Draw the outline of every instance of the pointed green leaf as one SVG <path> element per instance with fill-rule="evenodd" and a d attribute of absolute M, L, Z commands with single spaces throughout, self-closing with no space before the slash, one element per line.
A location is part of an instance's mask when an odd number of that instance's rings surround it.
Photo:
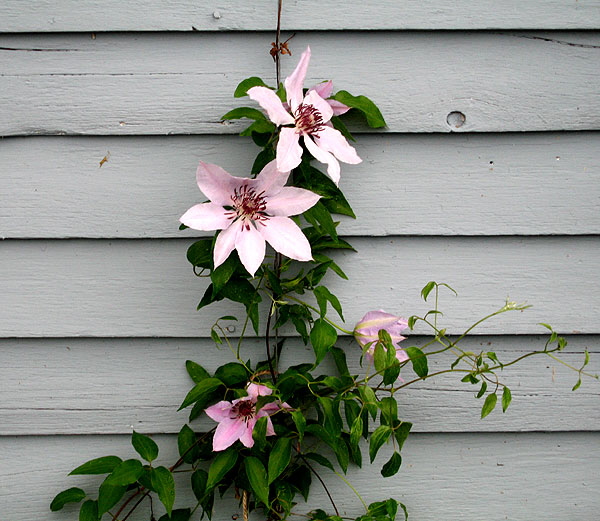
<path fill-rule="evenodd" d="M 122 462 L 121 458 L 114 456 L 107 456 L 93 459 L 81 465 L 69 473 L 69 475 L 87 475 L 106 474 L 110 473 Z"/>
<path fill-rule="evenodd" d="M 377 399 L 375 394 L 372 388 L 367 385 L 363 385 L 358 388 L 361 397 L 367 409 L 371 415 L 374 420 L 376 418 L 378 409 L 377 404 Z"/>
<path fill-rule="evenodd" d="M 400 424 L 396 426 L 394 430 L 394 434 L 396 441 L 398 445 L 397 450 L 401 451 L 404 444 L 408 436 L 410 431 L 412 428 L 413 424 L 409 422 L 400 422 Z"/>
<path fill-rule="evenodd" d="M 576 383 L 572 388 L 572 391 L 576 391 L 581 385 L 582 382 L 581 377 L 579 377 L 577 382 Z"/>
<path fill-rule="evenodd" d="M 508 408 L 512 400 L 512 397 L 511 392 L 509 388 L 505 386 L 503 390 L 502 399 L 502 409 L 504 413 Z"/>
<path fill-rule="evenodd" d="M 206 487 L 207 491 L 212 490 L 233 467 L 237 461 L 238 453 L 236 449 L 230 448 L 222 452 L 219 452 L 209 467 L 208 478 Z"/>
<path fill-rule="evenodd" d="M 310 335 L 310 340 L 314 350 L 316 357 L 315 365 L 318 365 L 323 359 L 327 353 L 334 345 L 337 340 L 337 333 L 334 327 L 324 320 L 322 319 L 317 319 L 314 323 Z"/>
<path fill-rule="evenodd" d="M 223 385 L 220 379 L 214 378 L 206 378 L 195 385 L 192 389 L 187 395 L 178 410 L 180 410 L 188 406 L 209 394 L 213 392 Z"/>
<path fill-rule="evenodd" d="M 151 469 L 151 481 L 154 488 L 157 492 L 160 500 L 164 506 L 168 514 L 171 515 L 172 508 L 175 500 L 175 484 L 173 474 L 164 466 Z"/>
<path fill-rule="evenodd" d="M 487 389 L 487 382 L 483 380 L 479 391 L 476 396 L 478 399 L 482 397 L 485 393 Z"/>
<path fill-rule="evenodd" d="M 207 491 L 207 486 L 208 474 L 205 470 L 201 469 L 197 469 L 191 476 L 191 482 L 192 490 L 197 500 L 200 501 L 203 499 Z"/>
<path fill-rule="evenodd" d="M 267 506 L 269 506 L 269 488 L 267 480 L 267 472 L 258 458 L 254 457 L 248 457 L 244 459 L 244 465 L 250 485 L 256 496 L 261 502 Z"/>
<path fill-rule="evenodd" d="M 81 489 L 76 487 L 72 487 L 63 491 L 56 495 L 51 503 L 50 507 L 51 511 L 57 511 L 62 509 L 65 504 L 73 502 L 79 502 L 86 497 L 86 493 Z"/>
<path fill-rule="evenodd" d="M 179 454 L 185 463 L 191 464 L 198 458 L 197 442 L 197 438 L 195 433 L 186 423 L 181 429 L 178 435 L 178 448 Z"/>
<path fill-rule="evenodd" d="M 238 98 L 246 96 L 249 89 L 253 87 L 258 86 L 268 87 L 261 78 L 253 76 L 245 79 L 239 83 L 234 92 L 234 97 Z"/>
<path fill-rule="evenodd" d="M 483 418 L 490 414 L 494 409 L 496 405 L 497 401 L 497 395 L 494 393 L 492 393 L 487 396 L 482 408 L 481 413 L 481 418 Z"/>
<path fill-rule="evenodd" d="M 190 507 L 185 509 L 177 509 L 172 511 L 171 515 L 167 514 L 160 517 L 158 521 L 188 521 L 191 517 L 191 511 Z"/>
<path fill-rule="evenodd" d="M 143 459 L 149 462 L 155 460 L 158 455 L 159 450 L 158 446 L 150 437 L 140 434 L 133 430 L 132 439 L 132 444 L 134 448 Z"/>
<path fill-rule="evenodd" d="M 100 517 L 118 503 L 124 495 L 127 489 L 127 487 L 123 485 L 115 485 L 107 482 L 108 478 L 99 486 L 98 505 L 98 514 Z"/>
<path fill-rule="evenodd" d="M 238 108 L 231 110 L 221 117 L 221 120 L 226 120 L 246 118 L 254 120 L 266 120 L 264 113 L 257 109 L 248 107 L 238 107 Z"/>
<path fill-rule="evenodd" d="M 358 110 L 362 112 L 366 118 L 368 125 L 372 128 L 378 128 L 385 127 L 386 123 L 379 109 L 370 99 L 365 96 L 354 96 L 346 91 L 342 90 L 333 95 L 332 98 L 350 107 Z"/>
<path fill-rule="evenodd" d="M 376 457 L 377 453 L 382 446 L 389 438 L 392 434 L 392 428 L 386 425 L 380 425 L 371 435 L 369 445 L 369 450 L 370 462 L 372 463 Z"/>
<path fill-rule="evenodd" d="M 298 434 L 298 439 L 301 444 L 303 439 L 306 426 L 306 419 L 303 413 L 299 410 L 291 411 L 292 418 L 296 426 Z"/>
<path fill-rule="evenodd" d="M 207 378 L 210 378 L 210 374 L 200 365 L 190 360 L 186 360 L 186 369 L 189 375 L 194 382 L 198 383 Z"/>
<path fill-rule="evenodd" d="M 81 506 L 79 514 L 79 521 L 98 521 L 99 517 L 98 512 L 98 505 L 97 501 L 91 500 L 86 500 Z"/>
<path fill-rule="evenodd" d="M 402 458 L 399 452 L 394 452 L 390 459 L 384 464 L 381 470 L 382 477 L 390 477 L 396 474 L 401 466 Z"/>
<path fill-rule="evenodd" d="M 138 460 L 134 459 L 130 459 L 124 461 L 117 466 L 109 476 L 105 479 L 105 483 L 116 486 L 125 486 L 136 482 L 143 472 L 143 464 Z"/>
<path fill-rule="evenodd" d="M 414 372 L 420 377 L 423 378 L 428 375 L 428 365 L 427 358 L 421 349 L 413 346 L 405 348 L 405 350 L 410 359 L 412 363 Z"/>
<path fill-rule="evenodd" d="M 235 387 L 241 384 L 245 384 L 248 380 L 249 374 L 246 368 L 242 364 L 235 362 L 230 362 L 225 364 L 217 369 L 214 376 L 223 382 L 228 387 Z"/>
<path fill-rule="evenodd" d="M 187 258 L 190 263 L 195 266 L 207 269 L 211 268 L 213 260 L 212 247 L 213 239 L 200 239 L 190 246 L 187 251 Z"/>
<path fill-rule="evenodd" d="M 268 463 L 268 483 L 269 485 L 282 474 L 289 464 L 291 460 L 292 442 L 291 438 L 279 438 L 270 453 Z"/>
<path fill-rule="evenodd" d="M 308 453 L 304 454 L 304 457 L 311 459 L 321 465 L 328 468 L 332 471 L 335 471 L 333 464 L 325 457 L 320 454 L 311 452 L 312 453 Z"/>

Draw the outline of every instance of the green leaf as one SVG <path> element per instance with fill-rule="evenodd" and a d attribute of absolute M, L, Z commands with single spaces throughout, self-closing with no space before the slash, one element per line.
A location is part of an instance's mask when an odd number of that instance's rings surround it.
<path fill-rule="evenodd" d="M 247 382 L 249 374 L 246 368 L 242 364 L 235 362 L 230 362 L 218 368 L 215 373 L 215 377 L 222 381 L 227 387 L 235 387 Z"/>
<path fill-rule="evenodd" d="M 422 298 L 426 301 L 430 293 L 436 286 L 436 282 L 434 281 L 430 281 L 422 288 L 421 293 Z"/>
<path fill-rule="evenodd" d="M 512 397 L 510 389 L 506 385 L 503 390 L 502 399 L 502 409 L 504 413 L 508 408 L 512 400 Z"/>
<path fill-rule="evenodd" d="M 79 521 L 98 521 L 99 517 L 98 510 L 98 505 L 97 501 L 91 500 L 86 500 L 81 506 L 79 514 Z"/>
<path fill-rule="evenodd" d="M 476 396 L 478 399 L 482 397 L 485 393 L 487 389 L 487 382 L 483 380 L 479 391 Z"/>
<path fill-rule="evenodd" d="M 394 452 L 390 459 L 384 464 L 381 470 L 382 477 L 390 477 L 396 474 L 401 466 L 402 460 L 400 453 Z"/>
<path fill-rule="evenodd" d="M 398 418 L 398 405 L 396 399 L 392 397 L 385 397 L 380 400 L 378 405 L 381 411 L 381 423 L 388 425 L 393 425 Z"/>
<path fill-rule="evenodd" d="M 201 469 L 197 469 L 191 476 L 191 484 L 192 490 L 195 496 L 198 501 L 202 501 L 205 495 L 207 490 L 207 486 L 208 474 L 205 470 Z"/>
<path fill-rule="evenodd" d="M 150 437 L 140 434 L 133 430 L 132 437 L 132 444 L 134 448 L 143 459 L 149 462 L 155 460 L 158 455 L 159 450 L 158 446 Z"/>
<path fill-rule="evenodd" d="M 361 397 L 367 409 L 371 415 L 374 420 L 376 418 L 378 409 L 377 404 L 377 399 L 373 390 L 369 385 L 363 385 L 358 388 Z"/>
<path fill-rule="evenodd" d="M 333 294 L 324 286 L 317 286 L 314 290 L 315 298 L 316 296 L 318 302 L 322 317 L 324 317 L 326 313 L 327 307 L 327 302 L 331 303 L 332 306 L 344 322 L 344 319 L 341 305 L 338 298 Z"/>
<path fill-rule="evenodd" d="M 254 330 L 258 335 L 258 308 L 257 303 L 262 300 L 256 289 L 247 279 L 237 277 L 233 277 L 226 284 L 221 291 L 222 296 L 236 302 L 243 303 L 252 322 Z"/>
<path fill-rule="evenodd" d="M 341 469 L 346 474 L 348 466 L 350 457 L 348 447 L 344 438 L 341 438 L 335 450 L 336 457 Z"/>
<path fill-rule="evenodd" d="M 194 382 L 198 383 L 207 378 L 210 378 L 210 374 L 200 365 L 190 360 L 186 360 L 186 369 L 189 375 Z"/>
<path fill-rule="evenodd" d="M 237 461 L 238 453 L 236 449 L 230 448 L 218 453 L 209 468 L 206 488 L 208 491 L 212 490 L 233 467 Z"/>
<path fill-rule="evenodd" d="M 192 464 L 197 458 L 197 438 L 195 433 L 186 423 L 181 429 L 178 435 L 178 448 L 179 454 L 185 463 Z"/>
<path fill-rule="evenodd" d="M 69 475 L 87 475 L 106 474 L 110 473 L 122 462 L 121 458 L 114 456 L 107 456 L 93 459 L 81 465 L 69 473 Z"/>
<path fill-rule="evenodd" d="M 276 155 L 275 150 L 271 147 L 267 147 L 262 150 L 256 157 L 251 169 L 251 174 L 256 175 L 261 172 L 266 165 L 270 162 L 275 159 Z"/>
<path fill-rule="evenodd" d="M 400 422 L 400 425 L 396 424 L 394 430 L 394 434 L 396 441 L 398 445 L 397 450 L 401 451 L 404 444 L 408 436 L 413 424 L 409 422 Z"/>
<path fill-rule="evenodd" d="M 491 413 L 495 407 L 497 402 L 497 395 L 494 393 L 492 393 L 487 396 L 482 408 L 481 413 L 481 418 L 485 417 Z"/>
<path fill-rule="evenodd" d="M 382 446 L 389 438 L 392 434 L 392 428 L 386 425 L 380 425 L 371 435 L 369 445 L 369 450 L 370 462 L 373 463 L 378 451 Z"/>
<path fill-rule="evenodd" d="M 105 483 L 116 486 L 125 486 L 136 482 L 143 472 L 143 464 L 138 460 L 134 459 L 130 459 L 124 461 L 117 466 L 109 476 L 105 479 Z"/>
<path fill-rule="evenodd" d="M 363 432 L 363 422 L 361 416 L 357 416 L 354 420 L 351 427 L 350 432 L 350 442 L 352 446 L 357 446 L 361 436 Z"/>
<path fill-rule="evenodd" d="M 212 247 L 213 239 L 201 239 L 192 244 L 187 251 L 187 258 L 190 263 L 195 266 L 207 269 L 211 269 L 213 260 Z"/>
<path fill-rule="evenodd" d="M 302 162 L 299 169 L 300 176 L 295 181 L 296 186 L 307 189 L 321 196 L 323 204 L 330 212 L 348 216 L 356 219 L 356 217 L 350 205 L 341 191 L 330 178 L 307 162 Z"/>
<path fill-rule="evenodd" d="M 266 416 L 262 416 L 264 417 L 259 418 L 254 427 L 252 432 L 252 436 L 255 443 L 257 449 L 261 450 L 265 447 L 266 443 L 267 419 L 269 418 Z"/>
<path fill-rule="evenodd" d="M 242 265 L 236 251 L 233 251 L 224 262 L 212 271 L 210 276 L 213 287 L 213 291 L 215 295 L 220 292 L 222 288 L 226 285 L 233 275 L 238 267 Z"/>
<path fill-rule="evenodd" d="M 572 388 L 572 391 L 576 391 L 581 385 L 582 381 L 581 382 L 581 377 L 579 377 L 577 382 L 576 383 Z"/>
<path fill-rule="evenodd" d="M 317 319 L 314 323 L 310 335 L 310 340 L 316 356 L 316 360 L 315 365 L 318 365 L 333 346 L 337 340 L 337 333 L 334 327 L 324 320 L 322 319 Z"/>
<path fill-rule="evenodd" d="M 185 509 L 177 509 L 172 511 L 171 515 L 167 514 L 160 517 L 158 521 L 188 521 L 191 517 L 191 511 L 190 507 Z"/>
<path fill-rule="evenodd" d="M 51 503 L 50 507 L 51 511 L 57 511 L 62 509 L 65 504 L 73 502 L 79 502 L 86 497 L 86 493 L 81 489 L 76 487 L 72 487 L 63 491 L 56 495 Z"/>
<path fill-rule="evenodd" d="M 192 389 L 187 395 L 178 410 L 181 410 L 186 407 L 199 400 L 207 395 L 211 393 L 223 385 L 220 379 L 214 378 L 206 378 L 195 385 Z"/>
<path fill-rule="evenodd" d="M 298 439 L 301 444 L 303 439 L 306 426 L 306 419 L 304 415 L 301 411 L 295 410 L 291 412 L 292 418 L 296 427 L 298 434 Z"/>
<path fill-rule="evenodd" d="M 367 123 L 371 128 L 378 128 L 385 127 L 386 123 L 379 109 L 370 99 L 365 96 L 354 96 L 343 90 L 330 97 L 350 107 L 356 109 L 363 113 L 366 117 Z"/>
<path fill-rule="evenodd" d="M 425 355 L 422 350 L 414 346 L 405 348 L 405 350 L 410 359 L 412 363 L 414 372 L 420 377 L 423 378 L 428 375 L 428 366 L 427 359 Z"/>
<path fill-rule="evenodd" d="M 250 485 L 256 496 L 259 500 L 267 506 L 269 506 L 269 488 L 267 480 L 267 472 L 258 458 L 254 457 L 247 457 L 244 461 L 244 465 Z"/>
<path fill-rule="evenodd" d="M 118 503 L 124 495 L 128 487 L 121 485 L 115 485 L 107 482 L 108 478 L 99 486 L 98 505 L 98 514 L 100 517 Z"/>
<path fill-rule="evenodd" d="M 268 483 L 269 485 L 282 474 L 289 464 L 291 460 L 292 442 L 291 438 L 279 438 L 270 453 L 268 463 Z"/>
<path fill-rule="evenodd" d="M 304 465 L 297 467 L 287 481 L 296 489 L 300 492 L 306 501 L 308 498 L 312 477 L 311 472 L 308 467 Z"/>
<path fill-rule="evenodd" d="M 151 469 L 151 481 L 153 486 L 157 492 L 159 498 L 166 510 L 168 515 L 172 515 L 171 514 L 175 499 L 175 484 L 173 474 L 164 466 Z"/>
<path fill-rule="evenodd" d="M 234 92 L 234 97 L 238 98 L 246 96 L 249 89 L 253 87 L 258 86 L 268 87 L 261 78 L 253 76 L 255 77 L 250 77 L 243 80 L 239 83 Z"/>
<path fill-rule="evenodd" d="M 241 132 L 240 131 L 240 136 L 251 136 L 255 133 L 260 134 L 271 134 L 275 132 L 276 126 L 267 120 L 257 120 Z"/>
<path fill-rule="evenodd" d="M 356 140 L 349 131 L 346 126 L 342 120 L 339 116 L 333 116 L 330 121 L 334 128 L 340 132 L 347 140 L 355 142 Z"/>
<path fill-rule="evenodd" d="M 332 471 L 335 471 L 333 464 L 325 457 L 320 454 L 311 452 L 309 453 L 304 454 L 304 457 L 308 458 L 314 461 L 323 466 L 328 468 Z"/>
<path fill-rule="evenodd" d="M 339 411 L 339 397 L 336 401 L 329 397 L 318 396 L 317 400 L 323 411 L 324 420 L 323 425 L 325 429 L 331 436 L 335 438 L 339 437 L 342 427 L 342 420 Z"/>
<path fill-rule="evenodd" d="M 333 357 L 338 371 L 341 376 L 350 376 L 349 369 L 347 363 L 346 356 L 343 350 L 334 346 L 330 351 Z"/>
<path fill-rule="evenodd" d="M 266 120 L 266 117 L 263 112 L 257 109 L 248 107 L 241 107 L 231 110 L 221 117 L 221 120 L 228 120 L 246 118 L 254 120 Z"/>

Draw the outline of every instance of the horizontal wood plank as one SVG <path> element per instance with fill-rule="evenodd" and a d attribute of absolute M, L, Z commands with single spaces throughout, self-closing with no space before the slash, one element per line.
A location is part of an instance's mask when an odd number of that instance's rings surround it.
<path fill-rule="evenodd" d="M 425 0 L 418 2 L 392 2 L 385 0 L 372 0 L 368 2 L 347 0 L 342 8 L 335 2 L 324 2 L 317 0 L 285 0 L 282 21 L 282 30 L 302 30 L 447 29 L 525 28 L 530 29 L 589 29 L 600 28 L 600 3 L 596 0 L 579 0 L 575 3 L 558 0 L 510 0 L 499 3 L 492 0 L 482 0 L 474 4 L 466 0 Z M 276 3 L 248 2 L 244 0 L 232 0 L 226 3 L 206 2 L 195 2 L 191 0 L 132 0 L 125 2 L 106 0 L 102 2 L 73 0 L 24 2 L 17 0 L 4 0 L 0 8 L 0 32 L 75 31 L 207 31 L 274 30 L 276 21 Z"/>
<path fill-rule="evenodd" d="M 141 432 L 178 433 L 190 410 L 175 412 L 193 384 L 185 371 L 185 359 L 195 360 L 212 373 L 218 366 L 235 359 L 226 348 L 217 349 L 209 339 L 47 339 L 25 340 L 0 340 L 0 435 L 111 434 L 128 434 L 132 428 Z M 479 387 L 458 382 L 463 374 L 438 376 L 407 388 L 397 395 L 403 420 L 412 421 L 416 432 L 562 431 L 600 430 L 600 411 L 597 406 L 600 395 L 600 383 L 586 378 L 578 392 L 570 392 L 578 376 L 546 356 L 537 356 L 499 373 L 502 382 L 512 390 L 513 402 L 506 414 L 500 414 L 500 408 L 481 422 L 479 418 L 482 401 L 473 397 Z M 461 344 L 466 352 L 493 351 L 506 364 L 529 351 L 542 349 L 547 338 L 532 336 L 472 337 Z M 560 355 L 564 361 L 578 367 L 582 365 L 584 349 L 591 351 L 591 361 L 587 369 L 590 373 L 600 373 L 600 338 L 592 336 L 571 336 L 566 350 Z M 282 367 L 313 359 L 312 351 L 296 339 L 287 339 Z M 360 350 L 353 340 L 345 339 L 338 344 L 345 349 L 352 374 L 365 374 L 359 363 Z M 264 359 L 264 343 L 257 338 L 244 343 L 243 359 Z M 448 368 L 454 359 L 450 354 L 430 358 L 430 373 Z M 196 430 L 209 430 L 213 421 L 203 418 L 194 422 Z M 422 345 L 425 337 L 410 337 L 403 345 Z M 316 374 L 333 374 L 336 370 L 327 362 Z M 403 373 L 406 382 L 415 376 L 408 367 Z"/>
<path fill-rule="evenodd" d="M 366 464 L 363 469 L 349 468 L 349 479 L 367 502 L 394 497 L 406 504 L 411 520 L 456 519 L 463 521 L 479 521 L 483 519 L 509 519 L 514 521 L 583 519 L 595 520 L 600 504 L 600 475 L 597 471 L 600 442 L 599 433 L 521 433 L 517 434 L 467 434 L 411 435 L 403 448 L 403 463 L 398 475 L 384 480 L 376 470 L 384 463 L 387 453 L 383 448 L 373 467 Z M 103 476 L 67 476 L 68 472 L 88 459 L 114 453 L 124 458 L 137 457 L 127 436 L 1 437 L 0 444 L 3 465 L 0 469 L 0 486 L 4 517 L 13 521 L 44 519 L 50 521 L 70 521 L 77 518 L 77 505 L 67 505 L 61 512 L 49 513 L 49 503 L 58 492 L 71 486 L 81 486 L 94 498 Z M 341 480 L 325 469 L 320 471 L 338 505 L 342 516 L 355 517 L 365 512 L 360 502 Z M 175 436 L 154 436 L 161 450 L 156 465 L 169 465 L 178 459 Z M 225 521 L 241 516 L 238 502 L 229 490 L 218 504 L 220 512 L 212 518 L 216 521 Z M 298 513 L 304 513 L 314 508 L 332 509 L 322 487 L 314 479 L 310 503 L 299 502 Z M 196 502 L 190 494 L 188 473 L 179 473 L 175 507 L 195 506 Z M 144 505 L 130 521 L 147 521 L 149 514 L 148 504 Z M 163 507 L 155 500 L 155 514 L 159 517 Z"/>
<path fill-rule="evenodd" d="M 472 33 L 457 32 L 334 33 L 299 33 L 293 41 L 294 57 L 283 62 L 283 75 L 290 74 L 301 51 L 310 44 L 314 51 L 306 86 L 333 77 L 336 88 L 371 97 L 382 108 L 391 132 L 462 132 L 584 130 L 600 129 L 600 94 L 597 89 L 600 67 L 600 35 L 596 33 Z M 0 39 L 0 135 L 61 134 L 160 134 L 235 133 L 243 127 L 238 123 L 225 125 L 218 118 L 239 103 L 231 98 L 236 85 L 245 77 L 258 75 L 273 84 L 274 66 L 268 51 L 272 35 L 260 33 L 240 34 L 130 34 L 112 33 L 96 35 L 4 35 Z M 450 114 L 460 112 L 466 119 L 459 128 Z"/>
<path fill-rule="evenodd" d="M 355 209 L 358 219 L 342 219 L 341 232 L 346 235 L 487 235 L 600 234 L 600 169 L 600 133 L 576 133 L 409 135 L 359 136 L 357 148 L 363 159 L 363 164 L 344 167 L 340 186 Z M 193 136 L 149 137 L 34 137 L 5 139 L 0 148 L 0 158 L 3 193 L 0 211 L 0 234 L 5 238 L 123 238 L 152 237 L 159 238 L 193 236 L 199 232 L 178 230 L 178 219 L 187 208 L 205 199 L 195 185 L 195 170 L 199 160 L 221 165 L 234 175 L 244 175 L 258 150 L 250 141 L 234 136 Z"/>
<path fill-rule="evenodd" d="M 548 322 L 561 332 L 600 333 L 600 293 L 592 290 L 600 259 L 600 241 L 597 237 L 493 238 L 358 238 L 352 242 L 359 253 L 345 252 L 333 256 L 351 280 L 346 282 L 332 274 L 325 282 L 343 303 L 348 324 L 354 324 L 367 310 L 380 308 L 403 315 L 425 313 L 432 305 L 421 301 L 419 291 L 428 280 L 450 283 L 461 295 L 457 299 L 449 293 L 441 300 L 441 310 L 445 312 L 444 326 L 452 333 L 460 332 L 480 317 L 501 307 L 507 297 L 518 302 L 527 301 L 535 306 L 526 312 L 506 314 L 475 330 L 479 334 L 536 334 L 542 331 L 537 322 Z M 127 336 L 207 336 L 216 318 L 242 311 L 226 301 L 214 304 L 198 313 L 195 309 L 207 285 L 206 278 L 196 279 L 185 257 L 190 240 L 115 241 L 73 240 L 45 241 L 3 241 L 0 269 L 3 276 L 0 304 L 0 337 Z"/>

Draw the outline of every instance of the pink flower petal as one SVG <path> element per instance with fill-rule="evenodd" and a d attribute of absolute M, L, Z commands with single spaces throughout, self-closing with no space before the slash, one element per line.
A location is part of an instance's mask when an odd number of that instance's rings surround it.
<path fill-rule="evenodd" d="M 232 403 L 225 401 L 221 401 L 205 409 L 206 414 L 215 421 L 219 422 L 230 419 L 230 415 L 232 406 Z"/>
<path fill-rule="evenodd" d="M 261 264 L 264 259 L 266 246 L 263 238 L 254 225 L 249 223 L 241 225 L 235 241 L 235 247 L 238 253 L 241 262 L 249 273 L 253 276 Z M 256 224 L 262 229 L 263 227 L 261 223 Z"/>
<path fill-rule="evenodd" d="M 258 102 L 262 108 L 266 111 L 271 121 L 277 125 L 294 124 L 294 118 L 285 109 L 281 101 L 275 92 L 265 87 L 256 86 L 249 89 L 248 94 L 250 98 Z"/>
<path fill-rule="evenodd" d="M 292 112 L 295 112 L 297 108 L 303 100 L 303 85 L 310 60 L 311 54 L 310 46 L 302 54 L 298 64 L 292 74 L 285 79 L 284 83 L 287 95 L 287 100 L 290 105 Z"/>
<path fill-rule="evenodd" d="M 259 231 L 263 238 L 277 251 L 290 258 L 302 261 L 307 261 L 312 260 L 312 254 L 310 244 L 298 226 L 288 217 L 275 216 L 269 218 L 269 220 L 264 222 L 264 226 L 261 226 Z"/>
<path fill-rule="evenodd" d="M 181 216 L 180 222 L 189 227 L 198 230 L 210 231 L 223 229 L 228 227 L 232 223 L 226 214 L 228 212 L 222 206 L 209 202 L 195 205 Z"/>
<path fill-rule="evenodd" d="M 238 220 L 230 225 L 227 229 L 223 230 L 216 238 L 214 250 L 214 257 L 213 259 L 215 268 L 222 264 L 229 256 L 235 247 L 237 236 L 241 227 L 240 221 Z"/>
<path fill-rule="evenodd" d="M 349 107 L 342 103 L 336 100 L 330 99 L 327 100 L 333 111 L 333 115 L 336 116 L 342 115 L 350 110 L 350 107 Z"/>
<path fill-rule="evenodd" d="M 259 384 L 250 383 L 247 387 L 247 391 L 248 395 L 253 402 L 256 402 L 259 396 L 267 396 L 272 394 L 272 389 L 265 385 Z"/>
<path fill-rule="evenodd" d="M 242 179 L 233 176 L 217 165 L 200 162 L 196 174 L 197 183 L 200 189 L 210 201 L 221 206 L 231 205 L 231 196 L 234 189 L 240 186 Z"/>
<path fill-rule="evenodd" d="M 353 147 L 349 145 L 345 137 L 336 129 L 326 126 L 317 134 L 316 142 L 319 147 L 335 155 L 340 161 L 351 164 L 356 164 L 362 161 Z"/>
<path fill-rule="evenodd" d="M 308 92 L 303 102 L 304 105 L 311 105 L 318 110 L 322 117 L 323 123 L 327 123 L 333 115 L 333 111 L 329 103 L 320 96 L 316 91 L 311 91 L 313 92 Z"/>
<path fill-rule="evenodd" d="M 308 93 L 314 91 L 318 93 L 321 98 L 325 99 L 330 97 L 332 93 L 333 89 L 333 84 L 331 80 L 329 80 L 320 83 L 308 89 Z"/>
<path fill-rule="evenodd" d="M 219 423 L 213 436 L 213 451 L 221 451 L 226 449 L 243 436 L 247 429 L 246 423 L 242 420 L 237 419 L 235 420 L 223 421 Z"/>
<path fill-rule="evenodd" d="M 290 171 L 301 163 L 302 149 L 299 143 L 299 134 L 296 133 L 296 129 L 294 128 L 282 127 L 280 133 L 276 152 L 277 168 L 281 171 Z"/>
<path fill-rule="evenodd" d="M 295 187 L 284 187 L 275 195 L 265 197 L 266 203 L 266 210 L 270 215 L 279 216 L 288 216 L 297 215 L 302 213 L 315 205 L 320 198 L 320 196 L 308 190 Z"/>
<path fill-rule="evenodd" d="M 253 447 L 254 443 L 254 440 L 252 436 L 253 430 L 257 420 L 256 418 L 252 418 L 246 422 L 245 430 L 244 431 L 239 438 L 241 443 L 246 447 L 249 448 Z"/>
<path fill-rule="evenodd" d="M 306 135 L 304 138 L 304 142 L 309 152 L 319 161 L 328 165 L 327 170 L 328 176 L 333 180 L 336 185 L 339 183 L 340 175 L 340 166 L 338 160 L 333 155 L 319 147 L 312 139 L 311 137 Z"/>
<path fill-rule="evenodd" d="M 288 180 L 289 175 L 289 171 L 284 172 L 277 169 L 276 159 L 267 164 L 253 181 L 256 181 L 254 187 L 257 193 L 263 192 L 267 195 L 271 194 L 278 193 Z"/>

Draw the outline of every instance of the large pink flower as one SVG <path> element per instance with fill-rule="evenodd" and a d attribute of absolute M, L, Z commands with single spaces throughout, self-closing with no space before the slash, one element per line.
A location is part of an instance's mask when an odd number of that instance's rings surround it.
<path fill-rule="evenodd" d="M 197 171 L 197 183 L 200 189 L 208 198 L 209 202 L 198 204 L 189 209 L 180 219 L 183 224 L 193 229 L 206 231 L 223 230 L 216 239 L 214 250 L 214 264 L 215 268 L 224 262 L 235 248 L 243 265 L 252 276 L 263 262 L 267 242 L 277 251 L 292 259 L 307 261 L 312 259 L 310 244 L 300 229 L 289 217 L 302 213 L 316 204 L 320 196 L 304 189 L 284 186 L 290 173 L 278 170 L 274 160 L 267 164 L 255 179 L 234 177 L 218 166 L 201 162 Z"/>
<path fill-rule="evenodd" d="M 248 89 L 248 95 L 260 104 L 274 123 L 282 126 L 276 151 L 277 165 L 280 170 L 290 171 L 301 163 L 302 149 L 299 143 L 301 136 L 307 149 L 318 161 L 327 164 L 327 173 L 337 185 L 340 177 L 340 168 L 339 161 L 352 164 L 356 164 L 361 162 L 354 148 L 350 146 L 341 133 L 329 124 L 333 115 L 342 113 L 348 108 L 344 105 L 324 98 L 331 95 L 332 87 L 330 81 L 313 87 L 303 96 L 303 85 L 311 55 L 309 46 L 301 57 L 296 69 L 284 82 L 288 103 L 284 105 L 273 90 L 259 86 Z"/>
<path fill-rule="evenodd" d="M 252 433 L 255 425 L 259 418 L 267 416 L 267 436 L 275 434 L 270 416 L 282 409 L 290 407 L 286 403 L 276 402 L 267 403 L 256 413 L 256 405 L 258 397 L 272 394 L 272 390 L 265 385 L 250 383 L 247 388 L 248 396 L 228 402 L 222 401 L 209 407 L 205 411 L 210 418 L 219 423 L 213 437 L 213 451 L 220 451 L 225 450 L 239 439 L 244 446 L 252 447 L 254 443 Z"/>
<path fill-rule="evenodd" d="M 379 340 L 379 331 L 383 329 L 388 332 L 396 349 L 396 357 L 401 363 L 409 359 L 405 351 L 397 344 L 406 338 L 399 333 L 403 332 L 408 326 L 406 319 L 387 313 L 382 310 L 368 312 L 356 325 L 354 331 L 354 336 L 357 341 L 363 348 L 371 344 L 365 353 L 365 357 L 372 359 L 376 342 Z"/>

